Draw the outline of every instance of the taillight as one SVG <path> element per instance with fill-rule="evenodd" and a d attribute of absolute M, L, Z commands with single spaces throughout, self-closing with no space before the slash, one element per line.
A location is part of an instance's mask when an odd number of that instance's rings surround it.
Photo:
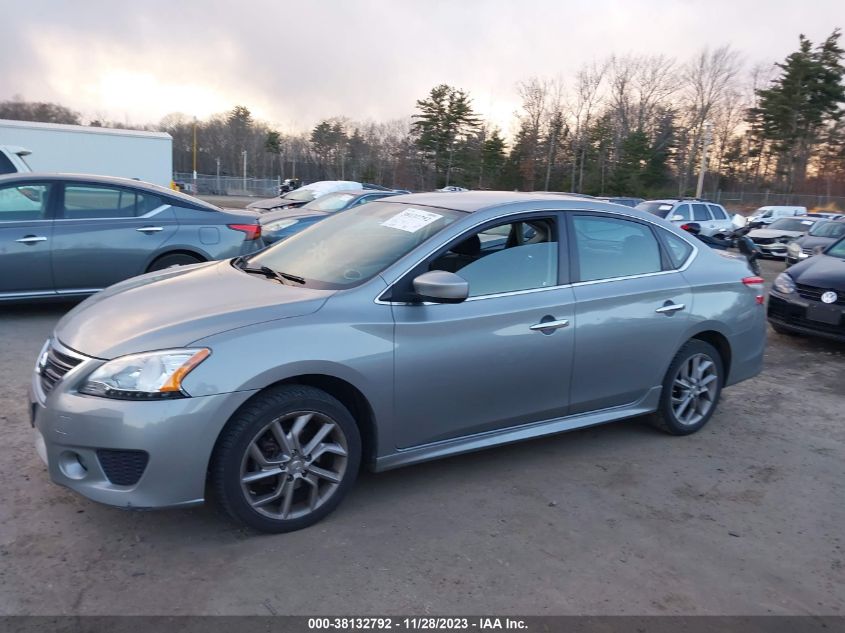
<path fill-rule="evenodd" d="M 245 233 L 245 241 L 258 240 L 261 236 L 261 229 L 260 225 L 254 224 L 229 224 L 227 228 Z"/>
<path fill-rule="evenodd" d="M 759 276 L 748 276 L 750 277 L 745 277 L 741 280 L 744 285 L 755 290 L 761 290 L 764 285 L 764 279 Z M 757 305 L 764 305 L 765 298 L 763 294 L 757 294 L 755 300 Z"/>

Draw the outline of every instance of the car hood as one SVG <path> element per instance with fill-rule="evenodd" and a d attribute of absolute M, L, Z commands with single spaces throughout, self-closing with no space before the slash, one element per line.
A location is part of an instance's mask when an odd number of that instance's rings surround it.
<path fill-rule="evenodd" d="M 845 260 L 821 254 L 805 260 L 789 268 L 788 274 L 798 283 L 826 289 L 833 289 L 839 291 L 845 291 Z"/>
<path fill-rule="evenodd" d="M 54 333 L 61 343 L 83 354 L 106 359 L 137 352 L 186 346 L 199 339 L 228 330 L 263 322 L 305 315 L 317 311 L 334 291 L 310 289 L 305 287 L 282 285 L 277 281 L 238 270 L 227 260 L 182 267 L 147 274 L 116 284 L 82 302 L 61 319 Z"/>
<path fill-rule="evenodd" d="M 820 246 L 827 246 L 834 242 L 837 238 L 814 236 L 807 234 L 795 241 L 802 247 L 810 249 Z"/>
<path fill-rule="evenodd" d="M 259 212 L 275 209 L 282 207 L 288 207 L 293 208 L 302 206 L 308 202 L 278 197 L 256 201 L 247 205 L 247 209 L 255 210 Z"/>
<path fill-rule="evenodd" d="M 767 238 L 790 237 L 799 237 L 805 234 L 804 232 L 772 229 L 756 229 L 748 232 L 748 237 L 753 238 Z"/>
<path fill-rule="evenodd" d="M 301 208 L 286 209 L 269 211 L 260 215 L 260 224 L 265 225 L 274 221 L 291 219 L 296 220 L 307 218 L 322 218 L 330 215 L 325 212 L 312 209 Z"/>

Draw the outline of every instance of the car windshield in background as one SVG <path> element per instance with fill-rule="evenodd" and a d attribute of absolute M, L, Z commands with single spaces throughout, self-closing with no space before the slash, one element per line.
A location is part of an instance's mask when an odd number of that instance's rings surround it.
<path fill-rule="evenodd" d="M 845 222 L 819 222 L 810 229 L 809 235 L 816 237 L 835 238 L 842 237 L 845 233 Z"/>
<path fill-rule="evenodd" d="M 784 218 L 771 223 L 768 227 L 769 229 L 802 232 L 806 232 L 815 224 L 816 220 L 810 219 Z"/>
<path fill-rule="evenodd" d="M 460 217 L 463 213 L 440 208 L 426 209 L 396 203 L 374 203 L 361 206 L 328 218 L 249 258 L 249 267 L 254 268 L 265 266 L 276 271 L 304 278 L 307 286 L 330 289 L 341 289 L 359 284 L 371 278 Z"/>
<path fill-rule="evenodd" d="M 313 190 L 305 188 L 301 188 L 288 193 L 281 197 L 289 200 L 311 202 L 315 197 L 315 193 Z"/>
<path fill-rule="evenodd" d="M 845 239 L 841 239 L 832 245 L 825 253 L 826 255 L 840 258 L 845 260 Z"/>
<path fill-rule="evenodd" d="M 635 207 L 636 209 L 648 212 L 665 219 L 667 215 L 674 206 L 670 203 L 652 202 L 644 202 L 639 204 Z"/>
<path fill-rule="evenodd" d="M 303 206 L 304 209 L 314 210 L 326 212 L 332 212 L 340 210 L 344 208 L 356 197 L 355 194 L 341 193 L 334 193 L 323 196 Z"/>

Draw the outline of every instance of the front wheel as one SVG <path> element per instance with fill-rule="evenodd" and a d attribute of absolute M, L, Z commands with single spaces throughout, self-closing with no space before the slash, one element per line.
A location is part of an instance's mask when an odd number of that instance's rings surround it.
<path fill-rule="evenodd" d="M 257 530 L 274 533 L 293 531 L 312 525 L 335 509 L 356 479 L 361 457 L 361 441 L 357 425 L 348 410 L 334 397 L 316 388 L 297 385 L 285 385 L 260 394 L 235 414 L 219 438 L 214 454 L 210 472 L 211 484 L 217 498 L 231 517 Z"/>
<path fill-rule="evenodd" d="M 669 367 L 665 376 L 658 410 L 652 416 L 651 421 L 655 426 L 673 435 L 686 435 L 696 432 L 706 424 L 715 411 L 724 381 L 724 372 L 722 360 L 718 352 L 712 345 L 700 340 L 690 340 L 679 350 Z"/>

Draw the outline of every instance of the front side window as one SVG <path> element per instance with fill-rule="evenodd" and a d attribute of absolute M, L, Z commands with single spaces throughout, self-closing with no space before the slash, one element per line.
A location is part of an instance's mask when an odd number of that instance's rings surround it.
<path fill-rule="evenodd" d="M 0 188 L 0 221 L 21 221 L 40 220 L 45 218 L 50 188 L 50 185 L 42 184 L 17 184 Z"/>
<path fill-rule="evenodd" d="M 129 218 L 136 216 L 136 195 L 133 191 L 112 187 L 88 185 L 65 185 L 63 217 L 67 219 Z"/>
<path fill-rule="evenodd" d="M 657 272 L 662 269 L 659 245 L 654 235 L 648 226 L 635 222 L 617 218 L 575 215 L 573 219 L 576 254 L 580 281 L 590 281 Z"/>
<path fill-rule="evenodd" d="M 443 270 L 456 273 L 469 283 L 469 296 L 471 297 L 556 286 L 558 282 L 558 246 L 556 224 L 552 218 L 532 219 L 493 226 L 468 236 L 463 237 L 430 263 L 429 270 Z"/>
<path fill-rule="evenodd" d="M 417 207 L 407 204 L 379 202 L 354 208 L 331 216 L 278 243 L 248 258 L 248 267 L 266 267 L 303 278 L 307 287 L 339 289 L 355 286 L 377 275 L 412 250 L 465 214 L 441 208 Z"/>
<path fill-rule="evenodd" d="M 690 206 L 687 204 L 682 204 L 674 211 L 672 215 L 672 219 L 679 219 L 685 221 L 691 221 L 691 215 Z"/>
<path fill-rule="evenodd" d="M 697 222 L 708 221 L 712 219 L 706 205 L 702 204 L 692 204 L 693 212 L 693 220 Z"/>

